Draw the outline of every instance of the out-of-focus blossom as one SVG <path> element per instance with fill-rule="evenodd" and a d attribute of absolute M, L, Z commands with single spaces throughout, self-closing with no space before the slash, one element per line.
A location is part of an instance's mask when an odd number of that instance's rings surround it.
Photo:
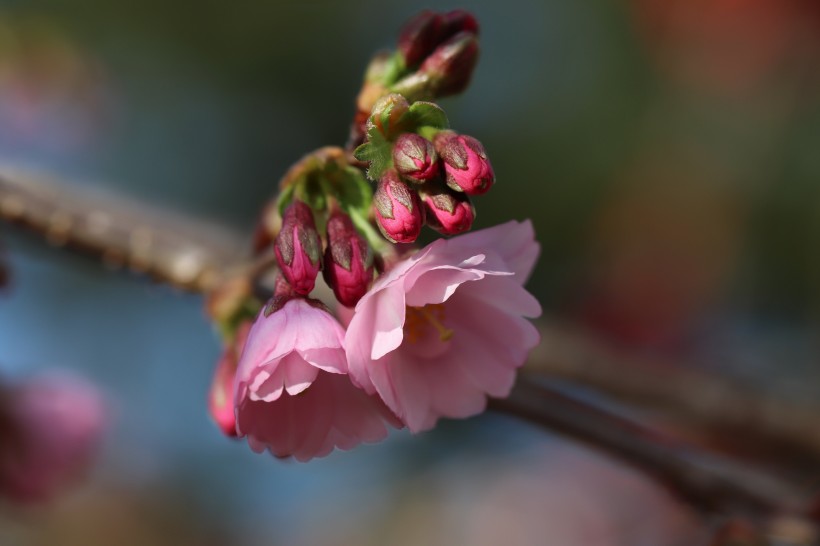
<path fill-rule="evenodd" d="M 345 341 L 351 378 L 368 393 L 379 395 L 414 433 L 432 428 L 440 417 L 462 418 L 478 414 L 485 409 L 487 396 L 503 397 L 508 395 L 516 376 L 516 369 L 524 363 L 530 350 L 540 341 L 538 331 L 526 318 L 540 315 L 540 305 L 522 286 L 533 267 L 539 250 L 530 223 L 509 223 L 447 240 L 438 240 L 383 274 L 358 304 L 347 331 Z"/>
<path fill-rule="evenodd" d="M 0 494 L 18 502 L 27 503 L 47 501 L 87 470 L 97 451 L 106 422 L 106 406 L 100 393 L 91 385 L 73 376 L 53 374 L 36 378 L 3 392 L 3 426 L 0 447 Z"/>
<path fill-rule="evenodd" d="M 349 450 L 363 442 L 376 442 L 385 438 L 388 432 L 387 423 L 401 426 L 381 401 L 354 386 L 347 375 L 347 364 L 343 347 L 344 329 L 320 304 L 297 298 L 281 303 L 272 302 L 273 307 L 262 311 L 250 331 L 237 370 L 235 388 L 237 431 L 240 437 L 247 437 L 250 447 L 257 452 L 268 450 L 277 457 L 295 457 L 299 462 L 327 455 L 335 448 Z"/>
<path fill-rule="evenodd" d="M 234 384 L 238 360 L 243 350 L 251 326 L 250 322 L 244 322 L 237 330 L 234 340 L 226 346 L 217 364 L 209 393 L 208 404 L 209 412 L 213 420 L 224 434 L 229 437 L 237 437 L 234 398 Z"/>

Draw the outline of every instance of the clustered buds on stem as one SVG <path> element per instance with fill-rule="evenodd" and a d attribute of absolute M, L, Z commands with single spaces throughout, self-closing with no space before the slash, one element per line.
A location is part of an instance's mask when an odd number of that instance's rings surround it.
<path fill-rule="evenodd" d="M 327 226 L 327 247 L 325 253 L 323 276 L 331 288 L 340 304 L 350 307 L 354 306 L 367 291 L 373 278 L 374 266 L 374 258 L 372 250 L 365 239 L 355 228 L 349 216 L 338 210 L 331 213 Z"/>
<path fill-rule="evenodd" d="M 313 214 L 310 207 L 302 201 L 294 200 L 288 207 L 284 214 L 281 230 L 275 241 L 275 253 L 280 270 L 295 292 L 302 295 L 307 295 L 313 290 L 316 278 L 321 267 L 321 245 L 314 221 Z"/>
<path fill-rule="evenodd" d="M 397 171 L 387 170 L 380 180 L 373 199 L 375 214 L 380 229 L 385 238 L 395 243 L 410 243 L 415 241 L 420 233 L 424 221 L 423 210 L 418 194 L 399 178 Z"/>

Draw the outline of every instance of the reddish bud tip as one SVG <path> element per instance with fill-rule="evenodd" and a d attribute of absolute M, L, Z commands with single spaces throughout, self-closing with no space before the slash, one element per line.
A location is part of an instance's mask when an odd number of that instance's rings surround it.
<path fill-rule="evenodd" d="M 416 66 L 430 54 L 441 41 L 444 27 L 444 17 L 440 14 L 425 10 L 406 23 L 399 34 L 398 47 L 405 61 L 405 65 L 409 67 Z"/>
<path fill-rule="evenodd" d="M 278 264 L 282 273 L 295 292 L 302 295 L 307 295 L 313 290 L 316 278 L 321 267 L 321 244 L 310 207 L 301 201 L 295 200 L 288 207 L 285 212 L 281 229 L 275 241 L 275 252 Z"/>
<path fill-rule="evenodd" d="M 417 193 L 401 180 L 395 171 L 389 170 L 383 176 L 379 183 L 373 199 L 375 214 L 380 229 L 385 238 L 393 242 L 406 243 L 414 242 L 418 236 L 424 221 L 423 214 L 423 208 Z"/>
<path fill-rule="evenodd" d="M 458 33 L 464 31 L 477 35 L 479 32 L 479 25 L 477 19 L 469 11 L 458 9 L 449 12 L 443 15 L 443 33 L 447 38 Z"/>
<path fill-rule="evenodd" d="M 393 149 L 393 160 L 395 168 L 400 174 L 411 182 L 420 183 L 431 179 L 437 175 L 439 170 L 438 163 L 438 156 L 432 142 L 414 133 L 404 133 L 397 140 Z"/>
<path fill-rule="evenodd" d="M 433 191 L 424 193 L 422 197 L 425 208 L 427 225 L 443 235 L 454 235 L 468 231 L 471 227 L 475 218 L 475 210 L 467 195 L 461 192 L 456 192 L 445 187 L 440 187 Z"/>
<path fill-rule="evenodd" d="M 338 301 L 344 306 L 353 307 L 367 291 L 373 278 L 374 262 L 373 253 L 366 241 L 355 228 L 349 216 L 336 210 L 329 219 L 327 226 L 327 237 L 328 243 L 325 253 L 323 274 L 326 281 L 333 291 Z"/>
<path fill-rule="evenodd" d="M 437 96 L 444 96 L 460 93 L 467 87 L 478 59 L 478 40 L 474 33 L 462 31 L 451 37 L 436 48 L 433 52 L 420 66 L 419 72 L 428 75 Z"/>
<path fill-rule="evenodd" d="M 451 131 L 443 131 L 434 138 L 435 147 L 444 162 L 447 186 L 457 191 L 462 191 L 470 195 L 477 195 L 486 193 L 495 182 L 493 169 L 482 144 L 474 138 L 466 135 L 459 135 Z"/>

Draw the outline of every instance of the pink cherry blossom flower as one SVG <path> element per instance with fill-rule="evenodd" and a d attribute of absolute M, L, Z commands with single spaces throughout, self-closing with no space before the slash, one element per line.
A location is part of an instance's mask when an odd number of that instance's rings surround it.
<path fill-rule="evenodd" d="M 510 222 L 502 225 L 445 240 L 439 240 L 399 263 L 377 280 L 371 289 L 358 303 L 346 334 L 345 342 L 351 379 L 368 393 L 377 393 L 413 433 L 431 429 L 440 417 L 463 418 L 481 413 L 485 409 L 487 396 L 506 397 L 514 384 L 516 372 L 539 341 L 538 331 L 525 317 L 538 317 L 541 311 L 538 302 L 523 287 L 539 253 L 530 222 Z"/>
<path fill-rule="evenodd" d="M 31 503 L 47 501 L 87 470 L 97 451 L 106 422 L 106 408 L 101 395 L 93 386 L 75 377 L 55 374 L 42 376 L 4 392 L 4 413 L 0 428 L 0 494 L 18 502 Z"/>
<path fill-rule="evenodd" d="M 340 324 L 325 310 L 303 299 L 291 299 L 272 313 L 262 312 L 250 330 L 237 370 L 235 384 L 236 422 L 239 437 L 246 436 L 251 449 L 260 453 L 267 449 L 277 457 L 295 457 L 299 462 L 327 455 L 335 448 L 348 450 L 363 442 L 376 442 L 385 438 L 388 432 L 387 424 L 402 426 L 380 400 L 355 387 L 347 375 L 347 365 L 343 345 L 344 331 Z"/>

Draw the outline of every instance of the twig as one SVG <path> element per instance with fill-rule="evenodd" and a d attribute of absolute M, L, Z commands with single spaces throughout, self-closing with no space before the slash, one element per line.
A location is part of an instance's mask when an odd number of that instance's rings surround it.
<path fill-rule="evenodd" d="M 778 480 L 732 462 L 704 454 L 683 443 L 577 398 L 523 376 L 508 399 L 492 400 L 490 407 L 495 410 L 522 418 L 595 447 L 652 476 L 695 507 L 707 512 L 743 514 L 755 517 L 770 517 L 784 513 L 800 513 L 808 503 L 807 495 Z"/>
<path fill-rule="evenodd" d="M 182 289 L 198 292 L 208 291 L 218 284 L 232 267 L 243 262 L 243 250 L 248 246 L 239 235 L 206 223 L 120 197 L 104 196 L 99 188 L 92 188 L 12 166 L 0 165 L 0 219 L 25 227 L 39 234 L 49 243 L 90 254 L 113 268 L 126 267 Z"/>
<path fill-rule="evenodd" d="M 733 439 L 747 439 L 753 443 L 770 444 L 798 451 L 816 461 L 820 458 L 820 406 L 792 401 L 721 376 L 714 372 L 705 372 L 701 366 L 639 358 L 621 353 L 581 333 L 559 325 L 546 323 L 541 325 L 542 343 L 531 355 L 527 370 L 555 378 L 572 381 L 608 394 L 622 401 L 663 412 L 674 419 L 702 430 L 708 430 L 715 436 L 730 434 Z"/>

